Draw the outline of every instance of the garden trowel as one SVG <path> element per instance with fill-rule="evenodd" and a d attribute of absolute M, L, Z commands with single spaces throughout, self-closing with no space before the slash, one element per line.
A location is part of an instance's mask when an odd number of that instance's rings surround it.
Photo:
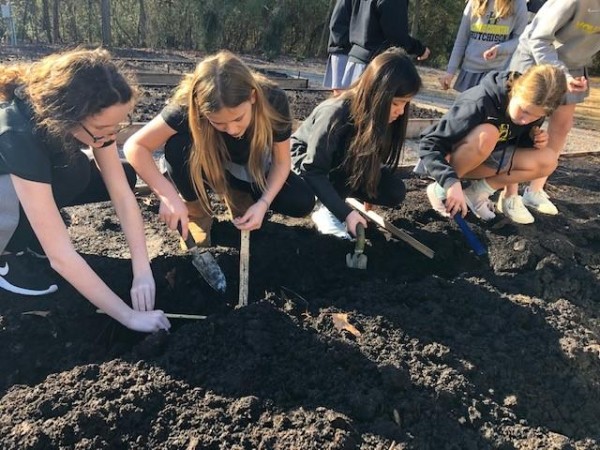
<path fill-rule="evenodd" d="M 346 265 L 350 268 L 361 269 L 363 270 L 367 268 L 367 262 L 368 260 L 367 255 L 364 254 L 365 240 L 365 232 L 364 227 L 361 223 L 357 223 L 356 228 L 356 234 L 357 232 L 355 248 L 353 254 L 346 254 Z"/>
<path fill-rule="evenodd" d="M 194 266 L 199 272 L 204 279 L 212 288 L 221 293 L 225 293 L 226 289 L 226 279 L 220 267 L 217 263 L 214 257 L 207 249 L 199 249 L 190 232 L 185 240 L 185 244 L 188 250 L 192 255 L 192 262 Z M 181 236 L 182 235 L 181 224 L 178 222 L 178 230 Z"/>

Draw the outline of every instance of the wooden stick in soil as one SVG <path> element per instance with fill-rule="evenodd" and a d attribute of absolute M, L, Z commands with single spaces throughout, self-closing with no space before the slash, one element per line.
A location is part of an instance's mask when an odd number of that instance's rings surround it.
<path fill-rule="evenodd" d="M 403 230 L 396 227 L 381 216 L 373 211 L 367 211 L 361 202 L 353 198 L 346 198 L 346 202 L 364 216 L 389 232 L 396 237 L 402 240 L 429 258 L 434 258 L 434 251 L 413 237 Z"/>
<path fill-rule="evenodd" d="M 176 319 L 197 320 L 202 320 L 207 319 L 207 316 L 201 315 L 186 314 L 176 313 L 164 313 L 165 317 L 172 319 Z M 99 309 L 95 311 L 100 314 L 107 314 L 103 311 Z"/>
<path fill-rule="evenodd" d="M 241 233 L 240 256 L 240 274 L 239 297 L 238 306 L 248 306 L 248 301 L 249 263 L 250 251 L 249 247 L 250 241 L 250 230 L 242 230 Z"/>

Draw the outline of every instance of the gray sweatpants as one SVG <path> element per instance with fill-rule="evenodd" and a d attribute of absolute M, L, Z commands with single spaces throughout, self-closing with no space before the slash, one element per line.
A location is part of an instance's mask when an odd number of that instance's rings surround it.
<path fill-rule="evenodd" d="M 0 255 L 4 251 L 12 236 L 16 229 L 19 222 L 19 201 L 12 182 L 10 175 L 6 174 L 7 175 L 0 175 Z"/>

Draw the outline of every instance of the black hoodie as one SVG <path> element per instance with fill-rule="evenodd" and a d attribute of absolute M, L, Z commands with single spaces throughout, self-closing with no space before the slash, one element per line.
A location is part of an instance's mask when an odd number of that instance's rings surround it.
<path fill-rule="evenodd" d="M 390 47 L 396 46 L 401 47 L 408 53 L 418 57 L 424 53 L 426 48 L 421 42 L 409 36 L 408 11 L 408 0 L 353 0 L 350 25 L 350 42 L 352 46 L 349 55 L 351 61 L 367 64 L 378 54 Z"/>
<path fill-rule="evenodd" d="M 500 138 L 495 148 L 500 149 L 511 145 L 522 148 L 528 148 L 533 147 L 533 142 L 530 136 L 531 128 L 542 125 L 544 118 L 524 126 L 518 125 L 512 122 L 507 112 L 509 101 L 509 81 L 511 76 L 518 77 L 518 72 L 501 72 L 493 71 L 486 75 L 479 84 L 459 94 L 449 111 L 442 117 L 438 123 L 424 130 L 421 136 L 419 147 L 419 156 L 427 172 L 446 190 L 460 179 L 445 157 L 453 151 L 455 145 L 465 137 L 472 129 L 481 124 L 490 123 L 497 127 L 500 132 Z"/>
<path fill-rule="evenodd" d="M 350 16 L 352 7 L 352 0 L 337 0 L 333 10 L 329 25 L 330 32 L 328 44 L 328 54 L 343 54 L 347 55 L 351 47 L 349 39 Z"/>

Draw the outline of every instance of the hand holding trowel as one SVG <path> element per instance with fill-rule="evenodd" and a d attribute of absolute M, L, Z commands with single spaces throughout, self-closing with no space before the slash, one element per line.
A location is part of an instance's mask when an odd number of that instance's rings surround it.
<path fill-rule="evenodd" d="M 225 293 L 226 289 L 226 280 L 224 274 L 211 253 L 205 249 L 200 249 L 196 244 L 190 232 L 185 240 L 185 243 L 189 251 L 192 255 L 192 262 L 203 278 L 212 288 L 221 293 Z M 177 226 L 179 233 L 183 236 L 181 225 L 180 221 Z"/>

